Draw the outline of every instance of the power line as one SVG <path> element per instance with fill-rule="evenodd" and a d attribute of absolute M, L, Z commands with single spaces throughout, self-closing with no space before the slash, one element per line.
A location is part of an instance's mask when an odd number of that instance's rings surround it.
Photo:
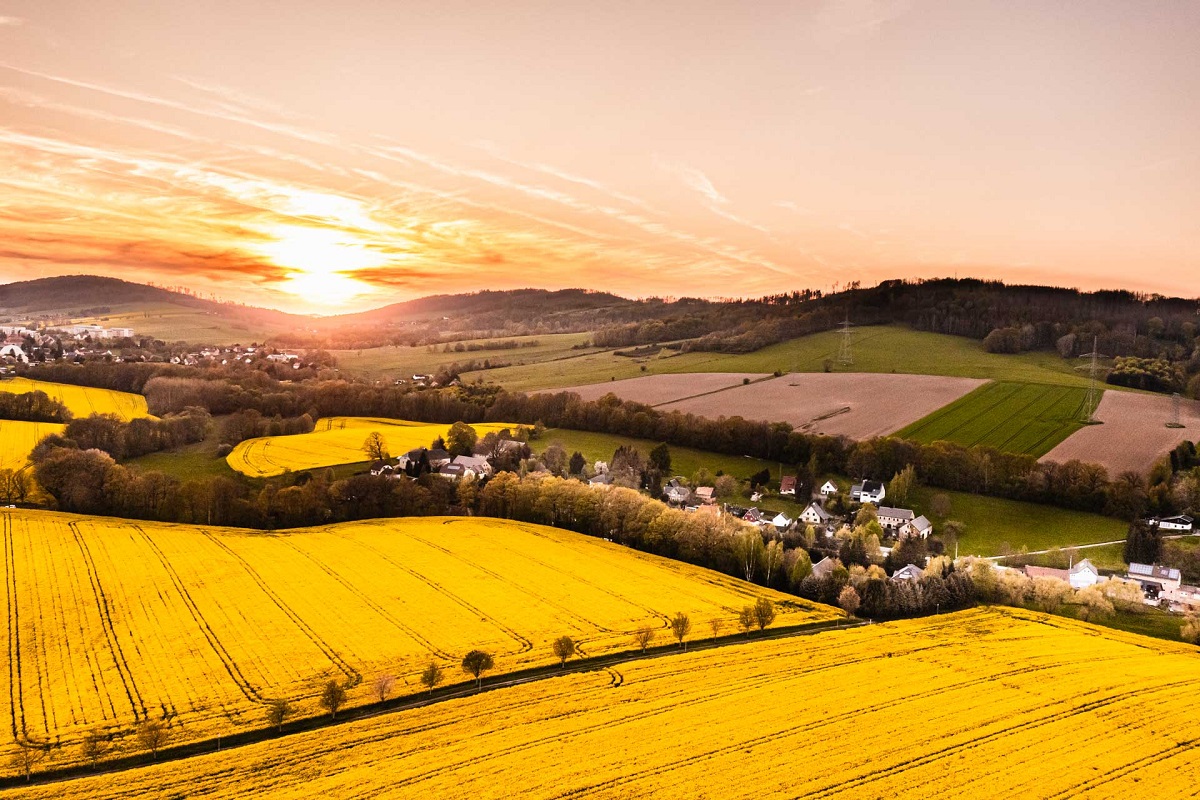
<path fill-rule="evenodd" d="M 1099 360 L 1110 358 L 1098 352 L 1098 336 L 1095 336 L 1091 353 L 1081 355 L 1080 358 L 1090 358 L 1090 364 L 1087 368 L 1090 372 L 1090 382 L 1083 407 L 1082 422 L 1086 424 L 1099 424 L 1094 415 L 1098 408 L 1100 397 L 1102 393 L 1097 386 L 1097 380 L 1100 369 Z"/>
<path fill-rule="evenodd" d="M 849 366 L 853 364 L 852 338 L 853 334 L 852 328 L 853 324 L 850 322 L 848 312 L 846 318 L 841 325 L 841 342 L 838 360 L 839 364 L 843 366 Z"/>

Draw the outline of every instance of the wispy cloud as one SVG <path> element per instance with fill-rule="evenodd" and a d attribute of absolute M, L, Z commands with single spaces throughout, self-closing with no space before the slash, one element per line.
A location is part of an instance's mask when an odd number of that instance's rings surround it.
<path fill-rule="evenodd" d="M 26 20 L 22 18 L 14 16 L 0 16 L 0 27 L 17 27 L 25 24 Z"/>

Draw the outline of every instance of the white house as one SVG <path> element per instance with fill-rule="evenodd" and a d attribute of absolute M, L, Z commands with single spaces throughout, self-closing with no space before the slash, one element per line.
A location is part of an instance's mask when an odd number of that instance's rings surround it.
<path fill-rule="evenodd" d="M 786 476 L 781 479 L 780 491 L 780 495 L 795 497 L 796 491 L 797 480 L 796 476 Z"/>
<path fill-rule="evenodd" d="M 880 506 L 877 510 L 877 517 L 880 524 L 885 530 L 892 531 L 896 531 L 906 524 L 912 523 L 915 519 L 914 511 L 907 509 L 896 508 L 885 506 Z"/>
<path fill-rule="evenodd" d="M 833 518 L 822 506 L 815 502 L 809 504 L 800 515 L 799 519 L 809 525 L 816 527 L 822 527 L 828 525 Z"/>
<path fill-rule="evenodd" d="M 780 513 L 772 520 L 772 524 L 779 530 L 785 530 L 792 524 L 792 520 L 782 513 Z"/>
<path fill-rule="evenodd" d="M 886 497 L 886 489 L 883 483 L 878 481 L 866 480 L 861 483 L 853 485 L 851 493 L 852 500 L 864 503 L 878 503 Z"/>
<path fill-rule="evenodd" d="M 713 502 L 714 496 L 714 491 L 713 487 L 702 486 L 697 488 L 694 493 L 697 500 L 705 504 Z"/>
<path fill-rule="evenodd" d="M 23 363 L 28 363 L 29 359 L 20 346 L 13 344 L 5 344 L 0 349 L 0 358 L 11 358 Z"/>
<path fill-rule="evenodd" d="M 899 530 L 899 537 L 903 539 L 919 537 L 925 540 L 933 530 L 933 525 L 923 514 L 915 519 L 901 526 Z"/>
<path fill-rule="evenodd" d="M 1192 517 L 1185 515 L 1172 516 L 1174 517 L 1156 518 L 1149 520 L 1150 525 L 1164 531 L 1192 532 L 1194 528 L 1194 521 Z"/>
<path fill-rule="evenodd" d="M 1139 582 L 1148 599 L 1156 601 L 1161 593 L 1178 591 L 1182 583 L 1180 570 L 1156 565 L 1136 563 L 1130 563 L 1127 572 L 1127 578 Z"/>
<path fill-rule="evenodd" d="M 839 492 L 837 485 L 831 481 L 827 481 L 820 487 L 819 492 L 822 497 L 830 497 L 835 495 Z"/>
<path fill-rule="evenodd" d="M 916 581 L 922 579 L 924 574 L 922 569 L 912 564 L 909 564 L 899 569 L 891 576 L 891 580 L 895 582 L 907 580 Z"/>
<path fill-rule="evenodd" d="M 464 476 L 469 477 L 481 478 L 492 474 L 492 468 L 487 459 L 481 456 L 467 455 L 460 455 L 452 458 L 450 464 L 462 466 L 464 472 Z"/>

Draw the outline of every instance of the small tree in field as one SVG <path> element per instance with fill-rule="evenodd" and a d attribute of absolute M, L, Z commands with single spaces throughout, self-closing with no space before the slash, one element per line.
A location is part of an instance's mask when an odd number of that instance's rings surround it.
<path fill-rule="evenodd" d="M 655 637 L 656 633 L 654 629 L 648 626 L 642 626 L 634 633 L 634 639 L 640 648 L 641 652 L 645 653 L 649 645 Z"/>
<path fill-rule="evenodd" d="M 452 456 L 471 455 L 478 440 L 478 434 L 473 427 L 461 421 L 453 423 L 446 436 L 446 448 Z"/>
<path fill-rule="evenodd" d="M 681 648 L 686 649 L 685 640 L 691 629 L 690 617 L 679 611 L 671 621 L 671 629 Z"/>
<path fill-rule="evenodd" d="M 724 621 L 718 618 L 714 618 L 709 621 L 709 623 L 712 633 L 712 639 L 718 639 L 724 626 Z"/>
<path fill-rule="evenodd" d="M 389 674 L 382 674 L 376 678 L 372 686 L 374 694 L 379 702 L 383 702 L 387 700 L 395 684 L 395 677 Z"/>
<path fill-rule="evenodd" d="M 773 602 L 767 598 L 759 598 L 756 602 L 753 608 L 755 621 L 760 631 L 762 631 L 771 624 L 773 623 L 776 617 L 776 611 Z"/>
<path fill-rule="evenodd" d="M 491 655 L 481 650 L 471 650 L 464 658 L 462 662 L 462 669 L 473 676 L 477 682 L 477 689 L 481 687 L 482 674 L 493 667 L 494 663 Z"/>
<path fill-rule="evenodd" d="M 747 638 L 756 624 L 754 611 L 754 607 L 750 606 L 745 606 L 739 613 L 738 621 L 739 627 L 745 634 Z"/>
<path fill-rule="evenodd" d="M 841 591 L 838 598 L 838 603 L 848 616 L 853 616 L 858 609 L 860 604 L 860 598 L 853 586 L 847 585 Z"/>
<path fill-rule="evenodd" d="M 560 659 L 560 667 L 565 667 L 566 660 L 574 655 L 576 651 L 576 646 L 570 636 L 562 636 L 555 640 L 552 645 L 555 656 Z"/>
<path fill-rule="evenodd" d="M 267 708 L 267 717 L 269 724 L 277 728 L 277 732 L 281 733 L 283 724 L 287 716 L 291 715 L 292 709 L 287 700 L 282 698 L 272 701 Z"/>
<path fill-rule="evenodd" d="M 143 748 L 150 751 L 152 758 L 156 760 L 158 751 L 165 745 L 169 735 L 167 726 L 159 720 L 146 720 L 137 727 L 137 739 Z"/>
<path fill-rule="evenodd" d="M 423 671 L 420 678 L 421 682 L 429 691 L 431 696 L 433 691 L 443 680 L 443 672 L 441 667 L 435 661 L 431 661 Z"/>
<path fill-rule="evenodd" d="M 320 705 L 328 711 L 329 711 L 331 719 L 335 719 L 337 711 L 344 705 L 346 698 L 346 693 L 344 688 L 334 679 L 330 679 L 325 686 L 320 697 Z"/>
<path fill-rule="evenodd" d="M 1182 640 L 1191 644 L 1196 644 L 1200 643 L 1200 616 L 1190 613 L 1181 627 L 1180 635 Z"/>
<path fill-rule="evenodd" d="M 367 436 L 362 447 L 362 449 L 370 460 L 380 460 L 387 459 L 389 455 L 384 437 L 377 431 L 372 431 Z"/>
<path fill-rule="evenodd" d="M 10 758 L 10 764 L 13 769 L 23 775 L 26 781 L 30 781 L 34 769 L 46 756 L 46 751 L 42 748 L 25 745 L 20 745 Z"/>
<path fill-rule="evenodd" d="M 110 743 L 107 737 L 101 729 L 93 728 L 85 733 L 81 742 L 81 751 L 85 760 L 89 762 L 94 770 L 98 765 L 99 761 L 105 756 L 110 748 Z"/>

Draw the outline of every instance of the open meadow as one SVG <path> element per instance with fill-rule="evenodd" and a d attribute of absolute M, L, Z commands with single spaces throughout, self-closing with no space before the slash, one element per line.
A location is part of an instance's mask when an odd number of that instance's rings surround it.
<path fill-rule="evenodd" d="M 1081 388 L 1028 383 L 992 382 L 898 431 L 897 436 L 929 444 L 940 440 L 967 446 L 984 446 L 1004 451 L 1042 456 L 1081 427 L 1086 391 Z"/>
<path fill-rule="evenodd" d="M 489 519 L 417 518 L 371 521 L 276 533 L 198 527 L 10 509 L 3 515 L 9 672 L 8 710 L 13 734 L 4 749 L 9 754 L 20 742 L 51 747 L 47 766 L 78 763 L 80 736 L 93 728 L 116 737 L 117 752 L 136 747 L 130 734 L 145 719 L 165 720 L 178 743 L 266 727 L 265 704 L 286 698 L 301 716 L 318 713 L 317 696 L 328 679 L 347 685 L 350 706 L 369 701 L 378 676 L 395 676 L 394 696 L 420 692 L 418 675 L 432 659 L 444 668 L 450 684 L 463 680 L 458 662 L 474 647 L 493 654 L 496 673 L 553 664 L 552 639 L 569 634 L 588 656 L 634 649 L 633 631 L 648 624 L 665 644 L 671 614 L 687 612 L 698 630 L 720 617 L 732 631 L 738 610 L 764 595 L 778 602 L 780 626 L 834 619 L 841 613 L 718 574 L 558 529 Z"/>
<path fill-rule="evenodd" d="M 1180 428 L 1167 427 L 1174 417 L 1174 401 L 1170 396 L 1106 391 L 1094 416 L 1103 424 L 1084 426 L 1044 455 L 1044 460 L 1061 462 L 1077 460 L 1104 465 L 1112 478 L 1128 470 L 1144 475 L 1155 461 L 1183 441 L 1200 439 L 1200 402 L 1185 399 L 1180 401 Z"/>
<path fill-rule="evenodd" d="M 1200 766 L 1200 720 L 1188 713 L 1154 713 L 1187 708 L 1199 698 L 1200 658 L 1194 648 L 1021 610 L 977 609 L 949 615 L 661 656 L 494 691 L 178 762 L 13 792 L 13 797 L 105 798 L 125 793 L 148 797 L 291 798 L 327 797 L 548 798 L 773 798 L 952 797 L 1121 798 L 1188 795 Z"/>
<path fill-rule="evenodd" d="M 273 477 L 290 472 L 369 461 L 363 449 L 364 441 L 371 432 L 377 431 L 384 437 L 389 454 L 394 457 L 418 447 L 429 447 L 434 440 L 448 432 L 450 425 L 413 422 L 392 419 L 356 417 L 330 417 L 319 420 L 315 430 L 309 433 L 256 438 L 240 442 L 227 457 L 226 461 L 233 470 L 252 477 Z M 472 426 L 481 437 L 487 433 L 517 426 L 499 423 L 480 423 Z"/>
<path fill-rule="evenodd" d="M 65 405 L 75 417 L 84 417 L 96 414 L 109 414 L 118 416 L 124 421 L 149 416 L 146 400 L 142 395 L 106 389 L 49 382 L 19 377 L 0 380 L 0 391 L 16 394 L 40 391 Z"/>
<path fill-rule="evenodd" d="M 747 419 L 771 422 L 787 422 L 802 431 L 861 439 L 890 434 L 956 400 L 982 384 L 978 379 L 914 375 L 839 373 L 798 373 L 662 405 L 664 411 L 680 411 L 710 418 L 739 416 Z"/>

